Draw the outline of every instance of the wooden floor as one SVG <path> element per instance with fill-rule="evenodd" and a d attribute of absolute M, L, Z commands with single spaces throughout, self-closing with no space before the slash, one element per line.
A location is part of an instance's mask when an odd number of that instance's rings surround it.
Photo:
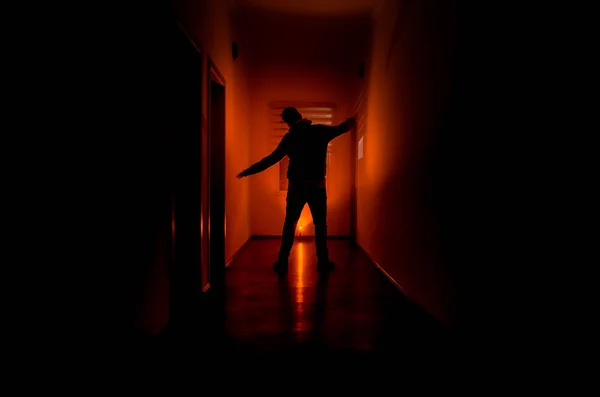
<path fill-rule="evenodd" d="M 227 268 L 225 289 L 203 309 L 196 325 L 189 328 L 190 332 L 182 345 L 182 354 L 198 354 L 226 360 L 236 356 L 236 361 L 261 357 L 275 357 L 277 362 L 292 362 L 306 358 L 314 361 L 333 360 L 350 363 L 357 360 L 406 357 L 415 357 L 437 359 L 450 344 L 448 333 L 431 317 L 406 299 L 398 289 L 377 268 L 360 249 L 344 239 L 329 239 L 330 258 L 336 265 L 335 270 L 326 276 L 317 272 L 314 239 L 296 241 L 290 257 L 288 275 L 280 277 L 271 269 L 279 248 L 279 238 L 252 238 L 240 251 L 231 265 Z"/>
<path fill-rule="evenodd" d="M 448 332 L 431 317 L 405 298 L 360 249 L 344 239 L 329 239 L 330 258 L 336 265 L 335 270 L 326 276 L 317 272 L 314 240 L 297 240 L 291 253 L 288 275 L 280 277 L 271 269 L 279 248 L 279 238 L 253 238 L 240 250 L 232 264 L 227 268 L 225 286 L 221 293 L 213 293 L 198 310 L 197 321 L 181 328 L 186 332 L 167 333 L 162 345 L 167 348 L 169 356 L 161 361 L 171 367 L 185 363 L 196 363 L 206 372 L 205 362 L 214 370 L 232 371 L 237 367 L 245 373 L 254 370 L 261 372 L 279 370 L 288 372 L 293 368 L 313 371 L 345 368 L 362 373 L 360 369 L 387 368 L 403 364 L 414 366 L 417 361 L 428 367 L 452 360 L 452 340 Z"/>
<path fill-rule="evenodd" d="M 288 275 L 280 278 L 271 268 L 279 247 L 279 239 L 259 239 L 250 241 L 230 267 L 226 276 L 225 331 L 229 337 L 246 350 L 260 352 L 309 350 L 327 352 L 384 352 L 401 349 L 414 343 L 414 338 L 426 334 L 435 337 L 440 331 L 431 320 L 415 309 L 398 290 L 367 258 L 358 248 L 351 245 L 347 240 L 333 239 L 329 241 L 330 256 L 337 268 L 327 276 L 316 272 L 316 260 L 314 240 L 296 242 L 290 258 Z"/>

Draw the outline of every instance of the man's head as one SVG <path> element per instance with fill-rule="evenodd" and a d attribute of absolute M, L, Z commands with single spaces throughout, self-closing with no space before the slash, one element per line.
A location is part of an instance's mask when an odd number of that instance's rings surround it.
<path fill-rule="evenodd" d="M 284 122 L 288 124 L 290 127 L 302 119 L 302 116 L 296 108 L 292 107 L 286 107 L 282 112 L 281 116 Z"/>

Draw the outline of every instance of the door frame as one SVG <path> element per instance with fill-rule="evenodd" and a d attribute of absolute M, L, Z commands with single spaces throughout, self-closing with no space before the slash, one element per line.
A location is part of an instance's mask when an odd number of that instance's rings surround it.
<path fill-rule="evenodd" d="M 201 237 L 200 230 L 195 229 L 201 225 L 188 219 L 182 220 L 190 217 L 190 211 L 193 205 L 184 196 L 188 195 L 187 188 L 200 181 L 180 179 L 181 161 L 198 161 L 198 176 L 202 176 L 202 126 L 201 119 L 204 100 L 203 90 L 204 82 L 201 68 L 204 61 L 204 53 L 196 42 L 178 20 L 175 28 L 181 42 L 185 42 L 190 54 L 195 53 L 195 65 L 199 67 L 196 81 L 199 85 L 197 89 L 198 96 L 197 111 L 198 121 L 197 140 L 200 146 L 193 150 L 195 154 L 192 159 L 177 159 L 182 156 L 182 136 L 179 130 L 177 135 L 171 135 L 169 141 L 170 185 L 170 239 L 169 268 L 170 290 L 170 321 L 174 320 L 178 323 L 185 322 L 195 304 L 201 289 L 200 270 L 202 254 Z M 201 214 L 200 202 L 196 211 L 191 211 L 195 215 Z M 202 187 L 198 185 L 198 198 L 202 197 Z M 189 256 L 193 251 L 197 251 L 193 256 Z M 194 171 L 188 175 L 197 175 Z M 184 243 L 183 250 L 181 244 Z"/>
<path fill-rule="evenodd" d="M 357 219 L 358 203 L 358 178 L 359 172 L 358 145 L 359 141 L 362 137 L 359 134 L 360 126 L 364 123 L 365 111 L 364 103 L 366 92 L 366 84 L 361 83 L 358 88 L 357 98 L 354 107 L 354 116 L 356 120 L 356 126 L 351 131 L 351 136 L 352 146 L 351 153 L 352 157 L 351 162 L 351 169 L 352 187 L 350 199 L 351 212 L 350 225 L 350 238 L 351 242 L 357 245 L 357 233 L 358 223 Z"/>
<path fill-rule="evenodd" d="M 207 152 L 208 164 L 207 193 L 208 198 L 207 241 L 207 254 L 209 278 L 209 287 L 214 290 L 223 288 L 226 259 L 225 250 L 226 214 L 226 196 L 225 169 L 226 165 L 225 150 L 226 116 L 225 112 L 226 98 L 226 81 L 219 69 L 211 58 L 207 57 Z M 223 89 L 223 103 L 222 136 L 218 136 L 219 142 L 215 142 L 215 136 L 212 130 L 212 111 L 213 107 L 212 100 L 212 87 L 214 83 L 221 85 Z M 219 197 L 222 201 L 222 206 L 213 205 L 212 201 L 214 193 L 220 193 Z M 222 233 L 214 227 L 210 228 L 216 222 L 222 223 Z M 220 192 L 214 192 L 216 188 Z M 216 248 L 220 252 L 215 252 Z"/>

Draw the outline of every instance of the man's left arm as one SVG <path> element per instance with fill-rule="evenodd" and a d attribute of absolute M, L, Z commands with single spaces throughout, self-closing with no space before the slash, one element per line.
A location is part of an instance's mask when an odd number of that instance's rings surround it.
<path fill-rule="evenodd" d="M 356 120 L 354 117 L 350 117 L 343 122 L 336 126 L 326 126 L 326 133 L 325 135 L 328 141 L 330 141 L 342 134 L 351 130 L 351 129 L 356 127 Z"/>
<path fill-rule="evenodd" d="M 243 171 L 238 174 L 237 177 L 240 178 L 255 174 L 263 171 L 267 169 L 275 164 L 281 160 L 287 155 L 287 151 L 288 139 L 286 134 L 280 142 L 275 150 L 267 156 L 252 165 Z"/>

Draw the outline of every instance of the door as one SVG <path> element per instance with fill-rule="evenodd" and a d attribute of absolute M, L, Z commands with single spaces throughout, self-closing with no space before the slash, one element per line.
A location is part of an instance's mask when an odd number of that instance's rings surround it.
<path fill-rule="evenodd" d="M 193 312 L 194 305 L 201 289 L 200 207 L 201 189 L 201 123 L 202 101 L 202 56 L 198 49 L 181 28 L 178 27 L 176 39 L 172 46 L 172 62 L 169 71 L 171 78 L 171 94 L 169 98 L 169 107 L 172 112 L 169 143 L 170 151 L 171 211 L 171 275 L 172 285 L 171 289 L 172 311 L 177 320 L 186 317 Z"/>
<path fill-rule="evenodd" d="M 357 124 L 355 128 L 351 130 L 352 154 L 352 180 L 350 222 L 350 238 L 352 242 L 357 243 L 357 218 L 358 172 L 358 168 L 359 162 L 362 158 L 364 150 L 364 137 L 366 130 L 366 115 L 367 105 L 364 84 L 359 91 L 355 107 L 355 116 Z"/>
<path fill-rule="evenodd" d="M 225 80 L 213 62 L 209 59 L 208 66 L 208 74 L 209 78 L 208 85 L 208 125 L 209 173 L 208 234 L 209 238 L 208 251 L 210 288 L 219 289 L 224 286 L 225 263 L 225 238 L 226 232 L 225 227 L 226 223 L 225 202 Z"/>

